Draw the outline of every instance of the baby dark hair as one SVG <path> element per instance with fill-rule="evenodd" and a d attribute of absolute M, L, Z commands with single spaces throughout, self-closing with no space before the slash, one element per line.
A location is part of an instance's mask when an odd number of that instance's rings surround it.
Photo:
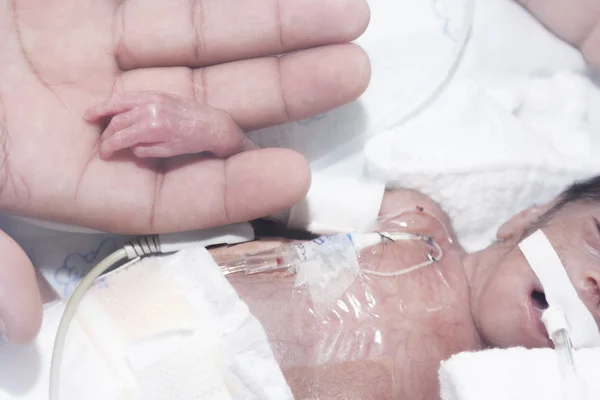
<path fill-rule="evenodd" d="M 569 205 L 576 203 L 586 202 L 587 203 L 596 203 L 600 204 L 600 175 L 587 180 L 576 182 L 563 191 L 558 198 L 556 203 L 546 214 L 550 217 L 557 212 Z"/>
<path fill-rule="evenodd" d="M 532 233 L 544 225 L 558 212 L 568 206 L 579 203 L 598 203 L 600 206 L 600 176 L 595 176 L 593 178 L 576 182 L 566 188 L 558 197 L 551 209 L 545 213 L 530 227 L 526 231 L 523 237 L 529 236 Z"/>

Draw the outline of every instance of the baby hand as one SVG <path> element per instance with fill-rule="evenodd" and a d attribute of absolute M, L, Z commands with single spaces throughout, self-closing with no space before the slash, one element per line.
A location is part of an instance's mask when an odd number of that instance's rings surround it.
<path fill-rule="evenodd" d="M 116 93 L 108 100 L 88 110 L 83 117 L 89 122 L 96 122 L 107 117 L 112 119 L 102 134 L 99 152 L 101 158 L 107 159 L 117 151 L 130 148 L 137 157 L 169 157 L 185 154 L 208 152 L 218 157 L 227 157 L 239 152 L 257 148 L 244 134 L 232 118 L 225 112 L 200 103 L 170 94 L 158 92 L 139 92 Z"/>

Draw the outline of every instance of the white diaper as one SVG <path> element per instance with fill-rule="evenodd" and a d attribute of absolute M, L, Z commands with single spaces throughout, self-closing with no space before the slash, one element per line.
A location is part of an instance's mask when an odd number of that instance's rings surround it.
<path fill-rule="evenodd" d="M 212 258 L 203 247 L 185 250 L 170 256 L 148 258 L 109 274 L 99 280 L 87 293 L 69 330 L 61 372 L 61 399 L 144 400 L 178 399 L 183 400 L 294 399 L 275 359 L 262 326 L 250 313 L 248 308 L 225 278 Z M 47 398 L 49 354 L 63 306 L 58 303 L 46 310 L 44 324 L 37 348 L 43 351 L 43 373 L 36 388 L 24 397 L 34 399 Z M 0 399 L 23 398 L 22 394 L 16 397 L 0 393 Z"/>

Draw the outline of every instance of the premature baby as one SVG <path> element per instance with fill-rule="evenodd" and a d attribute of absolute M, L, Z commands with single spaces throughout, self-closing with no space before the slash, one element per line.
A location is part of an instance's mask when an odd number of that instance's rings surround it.
<path fill-rule="evenodd" d="M 499 230 L 497 243 L 480 252 L 469 254 L 463 251 L 451 232 L 444 227 L 450 223 L 438 205 L 422 194 L 406 190 L 386 193 L 381 209 L 381 224 L 378 229 L 387 232 L 406 232 L 430 236 L 443 249 L 443 256 L 432 265 L 400 276 L 386 277 L 360 274 L 343 295 L 326 313 L 316 312 L 309 295 L 301 286 L 294 288 L 294 277 L 283 273 L 231 276 L 230 281 L 264 327 L 279 363 L 297 398 L 390 399 L 439 399 L 437 372 L 440 362 L 458 352 L 493 347 L 543 347 L 551 345 L 540 319 L 541 313 L 547 306 L 542 287 L 517 245 L 523 238 L 537 229 L 543 229 L 561 258 L 580 297 L 596 319 L 600 322 L 600 236 L 598 219 L 600 215 L 600 177 L 571 187 L 550 204 L 531 208 L 515 216 Z M 426 260 L 432 249 L 425 241 L 389 241 L 363 250 L 360 262 L 378 271 L 385 272 L 400 270 Z M 273 242 L 258 242 L 212 251 L 217 261 L 229 252 L 247 253 L 278 245 Z"/>
<path fill-rule="evenodd" d="M 518 346 L 534 347 L 551 346 L 539 315 L 547 305 L 541 284 L 516 245 L 535 229 L 543 229 L 560 257 L 579 296 L 598 321 L 600 317 L 600 177 L 573 186 L 551 203 L 523 211 L 501 226 L 496 243 L 480 252 L 469 254 L 462 249 L 450 227 L 450 221 L 441 208 L 425 195 L 407 189 L 387 193 L 382 204 L 379 231 L 410 233 L 430 237 L 442 250 L 443 256 L 428 266 L 399 276 L 380 276 L 361 273 L 328 309 L 318 309 L 303 285 L 295 286 L 294 274 L 279 272 L 250 275 L 231 275 L 229 280 L 265 328 L 274 353 L 297 399 L 438 399 L 437 370 L 441 361 L 458 352 L 493 346 L 503 347 Z M 136 92 L 118 95 L 86 113 L 89 121 L 111 118 L 101 138 L 100 155 L 108 159 L 113 153 L 130 148 L 138 157 L 169 157 L 189 153 L 203 153 L 223 157 L 254 147 L 225 113 L 168 94 Z M 387 241 L 361 250 L 361 264 L 379 272 L 397 271 L 421 263 L 432 255 L 428 241 Z M 215 259 L 226 258 L 229 253 L 251 253 L 279 243 L 259 241 L 211 251 Z"/>

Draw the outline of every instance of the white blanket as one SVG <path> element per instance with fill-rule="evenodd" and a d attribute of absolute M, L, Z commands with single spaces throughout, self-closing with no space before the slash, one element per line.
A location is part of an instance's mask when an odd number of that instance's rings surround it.
<path fill-rule="evenodd" d="M 578 350 L 575 356 L 579 377 L 584 386 L 585 396 L 578 396 L 575 390 L 568 392 L 564 391 L 556 356 L 553 349 L 536 349 L 512 348 L 510 349 L 496 349 L 477 352 L 467 352 L 456 355 L 447 361 L 443 362 L 439 372 L 441 391 L 441 400 L 585 400 L 600 398 L 600 348 Z"/>
<path fill-rule="evenodd" d="M 60 398 L 66 400 L 162 400 L 166 399 L 197 400 L 292 400 L 293 396 L 275 359 L 263 328 L 226 279 L 206 249 L 197 246 L 172 255 L 147 258 L 103 276 L 86 294 L 69 329 L 61 369 Z M 36 341 L 24 347 L 0 344 L 0 400 L 39 400 L 48 398 L 49 371 L 53 343 L 64 304 L 56 303 L 45 310 L 42 329 Z"/>

